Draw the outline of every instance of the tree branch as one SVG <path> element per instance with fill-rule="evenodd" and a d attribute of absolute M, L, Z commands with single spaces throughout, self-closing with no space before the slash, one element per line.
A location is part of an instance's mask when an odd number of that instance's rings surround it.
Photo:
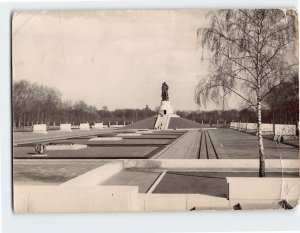
<path fill-rule="evenodd" d="M 230 87 L 226 86 L 222 84 L 215 84 L 211 85 L 201 90 L 198 95 L 203 92 L 216 87 L 222 87 L 227 89 L 234 93 L 240 97 L 247 102 L 254 106 L 255 106 L 252 102 L 245 97 L 243 96 L 239 93 Z"/>

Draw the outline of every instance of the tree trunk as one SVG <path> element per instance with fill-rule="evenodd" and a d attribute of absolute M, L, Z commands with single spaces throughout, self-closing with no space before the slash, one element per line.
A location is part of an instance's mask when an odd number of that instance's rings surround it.
<path fill-rule="evenodd" d="M 258 98 L 257 105 L 257 129 L 258 133 L 259 149 L 259 177 L 265 177 L 265 159 L 264 150 L 263 141 L 261 125 L 261 103 L 260 98 Z"/>

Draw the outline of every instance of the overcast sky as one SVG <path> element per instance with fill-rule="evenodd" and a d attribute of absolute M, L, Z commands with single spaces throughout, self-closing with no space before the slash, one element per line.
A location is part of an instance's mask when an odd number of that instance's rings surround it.
<path fill-rule="evenodd" d="M 201 62 L 201 54 L 196 45 L 196 32 L 198 28 L 206 24 L 205 16 L 207 12 L 202 10 L 121 10 L 110 11 L 36 12 L 19 12 L 14 14 L 13 21 L 13 80 L 19 80 L 23 79 L 55 87 L 63 93 L 63 99 L 75 101 L 82 100 L 99 108 L 106 105 L 109 109 L 122 108 L 144 108 L 147 104 L 153 109 L 160 104 L 161 85 L 165 80 L 170 86 L 169 94 L 171 102 L 175 110 L 197 110 L 198 106 L 194 102 L 194 89 L 200 77 L 204 77 L 207 71 L 207 62 Z M 208 106 L 211 110 L 214 106 Z"/>

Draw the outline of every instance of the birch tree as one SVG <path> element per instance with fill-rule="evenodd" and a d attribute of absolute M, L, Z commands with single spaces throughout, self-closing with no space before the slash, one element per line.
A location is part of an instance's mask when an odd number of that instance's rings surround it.
<path fill-rule="evenodd" d="M 218 100 L 220 96 L 229 95 L 235 95 L 240 98 L 251 107 L 255 108 L 257 115 L 257 129 L 259 160 L 259 177 L 265 177 L 265 158 L 261 124 L 262 108 L 262 104 L 265 98 L 284 82 L 292 77 L 297 71 L 296 67 L 298 63 L 296 51 L 297 51 L 297 13 L 293 10 L 263 9 L 235 10 L 222 10 L 209 14 L 209 22 L 207 26 L 198 29 L 197 34 L 197 40 L 203 51 L 210 55 L 211 74 L 204 80 L 200 80 L 196 88 L 195 97 L 196 102 L 200 105 L 205 104 L 209 99 Z"/>

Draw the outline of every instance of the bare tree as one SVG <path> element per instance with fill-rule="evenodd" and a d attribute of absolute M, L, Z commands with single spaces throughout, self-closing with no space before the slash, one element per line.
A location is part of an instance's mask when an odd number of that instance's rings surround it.
<path fill-rule="evenodd" d="M 201 80 L 196 88 L 195 97 L 196 101 L 199 105 L 203 105 L 210 99 L 217 99 L 221 95 L 233 94 L 238 96 L 246 103 L 250 106 L 255 108 L 257 113 L 257 124 L 259 151 L 259 177 L 265 177 L 265 159 L 261 125 L 261 111 L 262 101 L 279 86 L 284 82 L 292 77 L 295 72 L 298 62 L 296 53 L 297 49 L 297 15 L 296 11 L 290 10 L 269 9 L 259 10 L 239 10 L 221 10 L 214 14 L 210 13 L 210 21 L 207 27 L 199 28 L 197 32 L 198 43 L 202 46 L 203 51 L 208 52 L 211 56 L 211 64 L 212 72 L 206 80 Z"/>

